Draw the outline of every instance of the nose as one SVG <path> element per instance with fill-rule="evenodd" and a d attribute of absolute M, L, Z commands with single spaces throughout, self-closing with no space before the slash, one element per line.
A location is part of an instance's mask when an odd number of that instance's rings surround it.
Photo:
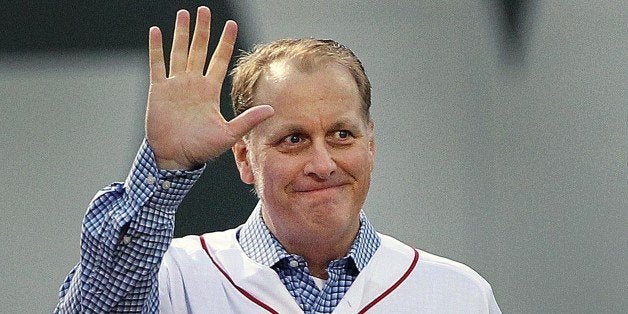
<path fill-rule="evenodd" d="M 311 146 L 311 154 L 308 161 L 305 166 L 304 169 L 305 174 L 309 176 L 315 176 L 316 178 L 324 180 L 329 178 L 336 170 L 337 166 L 328 147 L 324 144 L 320 143 L 321 144 L 315 144 Z"/>

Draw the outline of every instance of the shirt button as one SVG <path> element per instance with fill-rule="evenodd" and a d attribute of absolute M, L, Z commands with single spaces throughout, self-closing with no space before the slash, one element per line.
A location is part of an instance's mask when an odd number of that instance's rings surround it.
<path fill-rule="evenodd" d="M 128 236 L 123 236 L 122 241 L 122 242 L 124 245 L 128 245 L 131 241 L 131 236 L 126 235 Z"/>
<path fill-rule="evenodd" d="M 156 180 L 154 176 L 150 175 L 149 175 L 146 180 L 149 185 L 150 185 L 154 184 Z"/>
<path fill-rule="evenodd" d="M 169 181 L 164 181 L 162 184 L 162 188 L 166 190 L 170 188 L 171 186 L 171 182 Z"/>
<path fill-rule="evenodd" d="M 289 262 L 289 266 L 293 268 L 295 268 L 299 266 L 299 262 L 295 260 L 290 260 Z"/>

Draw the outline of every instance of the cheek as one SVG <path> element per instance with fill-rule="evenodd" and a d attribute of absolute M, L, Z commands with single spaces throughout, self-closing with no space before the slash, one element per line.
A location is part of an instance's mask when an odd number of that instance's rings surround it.
<path fill-rule="evenodd" d="M 344 166 L 343 168 L 353 176 L 357 179 L 367 178 L 369 177 L 373 167 L 373 155 L 369 150 L 365 149 L 361 149 L 356 151 L 348 151 L 344 154 L 342 158 Z"/>
<path fill-rule="evenodd" d="M 271 156 L 269 155 L 253 167 L 256 185 L 258 185 L 267 191 L 276 191 L 284 188 L 290 184 L 299 173 L 299 163 L 293 160 L 288 160 L 279 156 Z"/>

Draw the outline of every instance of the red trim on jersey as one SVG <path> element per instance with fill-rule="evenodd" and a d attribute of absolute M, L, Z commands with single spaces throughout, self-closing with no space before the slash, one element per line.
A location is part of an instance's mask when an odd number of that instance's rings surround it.
<path fill-rule="evenodd" d="M 214 259 L 210 253 L 208 249 L 207 245 L 202 235 L 199 236 L 201 244 L 203 248 L 209 257 L 212 262 L 216 267 L 225 277 L 229 281 L 233 287 L 237 290 L 244 296 L 259 306 L 271 313 L 278 314 L 278 312 L 260 300 L 256 298 L 248 292 L 239 286 L 235 284 L 232 278 L 228 275 L 226 271 L 222 269 Z"/>
<path fill-rule="evenodd" d="M 233 280 L 223 268 L 219 266 L 209 251 L 206 243 L 202 235 L 199 237 L 201 244 L 211 261 L 216 267 L 231 284 L 234 288 L 251 301 L 271 313 L 278 314 L 278 312 L 271 307 L 255 297 L 245 290 L 236 284 Z M 414 253 L 414 257 L 412 262 L 404 274 L 390 287 L 358 312 L 360 314 L 366 313 L 370 309 L 386 297 L 402 284 L 407 279 L 418 263 L 419 257 L 419 252 L 415 248 Z"/>
<path fill-rule="evenodd" d="M 394 290 L 404 281 L 408 278 L 410 274 L 414 269 L 419 259 L 419 255 L 418 250 L 414 250 L 414 258 L 411 264 L 402 277 L 389 288 L 358 312 L 359 314 L 366 313 L 366 311 L 370 309 L 382 300 L 387 296 Z"/>

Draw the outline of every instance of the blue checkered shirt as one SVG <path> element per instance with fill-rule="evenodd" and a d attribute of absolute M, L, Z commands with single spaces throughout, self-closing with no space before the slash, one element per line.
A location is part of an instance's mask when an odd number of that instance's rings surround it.
<path fill-rule="evenodd" d="M 331 313 L 335 308 L 360 272 L 366 265 L 379 246 L 381 241 L 374 229 L 362 212 L 360 216 L 360 230 L 346 257 L 330 262 L 328 269 L 328 279 L 322 289 L 318 288 L 309 272 L 306 261 L 300 256 L 288 253 L 279 242 L 271 233 L 263 221 L 260 211 L 256 211 L 260 214 L 253 216 L 243 225 L 238 234 L 238 240 L 244 251 L 254 261 L 272 268 L 278 273 L 282 282 L 305 313 Z"/>
<path fill-rule="evenodd" d="M 72 269 L 60 289 L 56 313 L 157 313 L 159 305 L 157 275 L 161 261 L 173 237 L 175 212 L 185 196 L 203 172 L 204 168 L 191 171 L 167 171 L 157 169 L 152 150 L 144 140 L 125 183 L 115 183 L 100 191 L 91 202 L 83 222 L 80 262 Z M 305 261 L 299 256 L 288 254 L 268 230 L 260 217 L 248 221 L 240 230 L 240 242 L 246 253 L 253 259 L 276 270 L 284 285 L 306 313 L 331 313 L 359 272 L 366 264 L 380 244 L 380 240 L 368 220 L 361 214 L 361 225 L 359 233 L 346 258 L 332 261 L 328 267 L 329 279 L 322 290 L 318 289 L 308 271 Z M 290 267 L 292 259 L 299 263 L 298 267 Z"/>

